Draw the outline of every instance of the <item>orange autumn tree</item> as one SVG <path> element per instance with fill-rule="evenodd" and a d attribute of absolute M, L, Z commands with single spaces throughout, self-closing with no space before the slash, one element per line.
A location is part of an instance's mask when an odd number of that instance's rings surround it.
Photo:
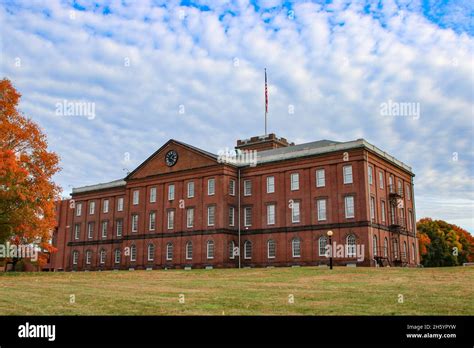
<path fill-rule="evenodd" d="M 53 152 L 48 151 L 46 136 L 34 122 L 21 114 L 18 110 L 18 106 L 21 95 L 17 92 L 8 79 L 2 79 L 0 83 L 0 244 L 9 241 L 17 245 L 27 245 L 32 244 L 38 246 L 43 250 L 53 250 L 50 243 L 52 230 L 55 226 L 55 202 L 59 197 L 60 189 L 52 182 L 52 176 L 59 171 L 59 157 Z M 39 265 L 44 264 L 45 260 L 40 253 Z"/>

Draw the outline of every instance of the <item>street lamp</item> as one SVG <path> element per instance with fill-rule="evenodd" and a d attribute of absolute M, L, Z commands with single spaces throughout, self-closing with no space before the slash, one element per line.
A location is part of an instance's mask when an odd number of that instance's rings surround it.
<path fill-rule="evenodd" d="M 330 253 L 330 269 L 332 270 L 333 267 L 332 266 L 332 238 L 331 238 L 333 234 L 333 231 L 331 230 L 330 229 L 327 233 L 328 238 L 329 237 Z"/>

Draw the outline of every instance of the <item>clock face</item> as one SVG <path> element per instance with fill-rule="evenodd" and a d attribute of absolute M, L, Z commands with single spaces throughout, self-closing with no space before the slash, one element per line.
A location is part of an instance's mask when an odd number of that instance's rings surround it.
<path fill-rule="evenodd" d="M 171 150 L 167 152 L 165 156 L 165 161 L 167 165 L 171 167 L 171 166 L 175 165 L 178 159 L 178 155 L 176 151 L 172 150 Z"/>

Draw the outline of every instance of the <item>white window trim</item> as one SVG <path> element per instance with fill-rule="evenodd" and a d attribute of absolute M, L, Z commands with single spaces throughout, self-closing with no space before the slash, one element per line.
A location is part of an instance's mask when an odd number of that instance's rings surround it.
<path fill-rule="evenodd" d="M 124 199 L 123 197 L 119 197 L 118 199 L 117 206 L 117 211 L 123 211 Z"/>
<path fill-rule="evenodd" d="M 252 194 L 252 184 L 251 180 L 244 180 L 244 196 L 251 196 Z M 247 185 L 249 188 L 249 192 L 247 192 Z"/>
<path fill-rule="evenodd" d="M 155 187 L 151 187 L 150 190 L 150 203 L 156 203 L 157 199 L 157 188 Z"/>
<path fill-rule="evenodd" d="M 215 178 L 209 178 L 207 184 L 208 192 L 208 196 L 211 196 L 215 195 Z M 212 182 L 212 186 L 211 184 Z M 212 191 L 211 189 L 212 187 Z"/>
<path fill-rule="evenodd" d="M 317 220 L 320 221 L 326 221 L 327 219 L 327 199 L 325 198 L 319 198 L 321 199 L 317 199 L 317 204 L 316 202 L 317 208 Z M 323 202 L 324 202 L 324 217 L 321 217 L 322 214 L 320 214 L 320 203 Z"/>
<path fill-rule="evenodd" d="M 194 226 L 194 208 L 192 207 L 188 207 L 186 210 L 186 227 L 189 228 L 193 228 Z M 190 222 L 190 217 L 192 217 L 191 221 Z"/>
<path fill-rule="evenodd" d="M 194 193 L 195 189 L 194 181 L 191 181 L 187 183 L 187 198 L 194 198 L 195 192 Z"/>
<path fill-rule="evenodd" d="M 121 237 L 123 234 L 123 219 L 119 219 L 117 220 L 116 221 L 116 235 L 117 237 Z M 120 234 L 119 231 L 119 225 L 120 227 Z"/>
<path fill-rule="evenodd" d="M 185 245 L 186 250 L 185 251 L 185 256 L 186 260 L 192 260 L 193 258 L 193 243 L 188 241 Z M 189 245 L 191 247 L 191 251 L 189 254 Z"/>
<path fill-rule="evenodd" d="M 275 192 L 275 177 L 273 176 L 269 176 L 266 178 L 267 188 L 267 193 L 270 194 Z M 274 181 L 273 182 L 270 186 L 270 181 Z"/>
<path fill-rule="evenodd" d="M 230 179 L 229 184 L 229 193 L 231 196 L 235 196 L 235 192 L 236 182 L 234 179 Z"/>
<path fill-rule="evenodd" d="M 235 207 L 231 206 L 229 208 L 229 215 L 230 215 L 230 211 L 232 211 L 232 217 L 231 221 L 229 218 L 229 226 L 234 227 L 235 225 Z M 228 217 L 230 218 L 230 216 Z"/>
<path fill-rule="evenodd" d="M 95 201 L 91 201 L 89 205 L 89 215 L 94 215 L 95 211 Z"/>
<path fill-rule="evenodd" d="M 151 211 L 149 214 L 149 231 L 155 231 L 156 229 L 156 213 L 155 211 Z M 153 225 L 152 227 L 152 223 L 153 221 Z M 153 220 L 152 218 L 153 216 Z"/>
<path fill-rule="evenodd" d="M 171 201 L 175 199 L 175 186 L 174 184 L 170 184 L 168 187 L 168 200 Z"/>
<path fill-rule="evenodd" d="M 214 259 L 215 249 L 215 245 L 214 241 L 208 241 L 206 245 L 207 253 L 207 259 Z M 209 254 L 210 249 L 210 245 L 212 245 L 212 256 L 210 256 L 210 252 Z"/>
<path fill-rule="evenodd" d="M 244 226 L 247 227 L 252 226 L 252 208 L 250 207 L 245 207 L 244 210 Z M 251 212 L 250 213 L 250 222 L 248 225 L 247 220 L 247 211 Z"/>
<path fill-rule="evenodd" d="M 291 191 L 295 191 L 299 190 L 299 173 L 291 173 L 290 176 L 290 189 Z"/>
<path fill-rule="evenodd" d="M 300 258 L 301 256 L 301 240 L 298 238 L 293 238 L 292 241 L 292 257 L 295 258 Z M 297 256 L 295 253 L 295 242 L 298 241 L 299 243 L 299 253 Z"/>
<path fill-rule="evenodd" d="M 103 213 L 108 213 L 109 211 L 109 200 L 107 199 L 106 198 L 103 202 Z"/>
<path fill-rule="evenodd" d="M 166 260 L 168 261 L 172 261 L 173 257 L 173 244 L 171 243 L 167 243 L 166 246 Z M 170 256 L 171 253 L 171 258 Z"/>
<path fill-rule="evenodd" d="M 131 262 L 135 262 L 137 257 L 137 249 L 136 245 L 132 245 L 130 248 L 130 260 Z"/>
<path fill-rule="evenodd" d="M 291 213 L 291 219 L 292 223 L 300 223 L 301 221 L 301 214 L 300 203 L 299 201 L 295 201 L 292 206 Z M 297 205 L 298 207 L 297 212 L 298 210 L 298 215 L 295 215 L 295 208 Z M 296 219 L 297 216 L 297 221 Z"/>
<path fill-rule="evenodd" d="M 275 259 L 276 257 L 276 242 L 272 239 L 271 239 L 267 241 L 267 258 L 270 259 Z M 271 241 L 274 245 L 274 254 L 272 257 L 270 254 L 270 243 Z"/>
<path fill-rule="evenodd" d="M 252 257 L 252 242 L 250 241 L 245 241 L 244 244 L 244 259 L 251 259 Z M 247 245 L 250 245 L 250 255 L 247 254 Z"/>
<path fill-rule="evenodd" d="M 343 167 L 343 184 L 352 184 L 353 182 L 353 172 L 352 165 L 346 165 L 344 166 Z M 350 177 L 350 181 L 346 181 L 346 168 L 350 168 Z M 349 175 L 347 175 L 348 176 L 349 178 Z"/>
<path fill-rule="evenodd" d="M 154 261 L 154 256 L 155 252 L 154 245 L 152 244 L 148 244 L 147 249 L 147 261 Z M 150 248 L 154 248 L 153 249 L 152 257 L 150 259 Z"/>
<path fill-rule="evenodd" d="M 132 204 L 134 205 L 138 205 L 139 203 L 139 190 L 134 190 L 132 194 Z"/>
<path fill-rule="evenodd" d="M 103 238 L 107 238 L 107 236 L 108 222 L 106 221 L 102 221 L 101 226 L 101 237 Z M 105 225 L 105 229 L 104 227 Z"/>
<path fill-rule="evenodd" d="M 274 204 L 268 204 L 267 207 L 267 225 L 275 225 L 276 221 L 276 205 Z M 270 221 L 270 211 L 272 207 L 273 209 L 273 222 Z"/>
<path fill-rule="evenodd" d="M 132 214 L 132 218 L 131 219 L 132 221 L 131 232 L 137 232 L 138 230 L 138 214 Z M 136 226 L 135 223 L 135 218 L 136 220 Z"/>
<path fill-rule="evenodd" d="M 212 205 L 207 207 L 207 226 L 215 226 L 215 221 L 216 215 L 215 217 L 216 211 L 216 206 L 214 205 Z M 211 224 L 210 220 L 211 216 L 210 212 L 212 211 L 213 213 L 213 220 L 214 220 Z"/>
<path fill-rule="evenodd" d="M 175 218 L 174 214 L 174 210 L 168 210 L 167 213 L 167 229 L 170 230 L 174 229 L 174 222 Z M 169 223 L 172 222 L 172 224 Z M 172 216 L 172 220 L 171 218 Z"/>
<path fill-rule="evenodd" d="M 355 201 L 354 196 L 346 196 L 344 197 L 345 213 L 345 218 L 355 218 Z M 348 198 L 352 198 L 352 215 L 348 215 L 348 204 L 347 199 L 350 199 Z"/>
<path fill-rule="evenodd" d="M 325 187 L 325 169 L 317 169 L 316 172 L 316 187 Z M 320 185 L 319 186 L 318 173 L 322 173 L 322 184 Z"/>
<path fill-rule="evenodd" d="M 76 208 L 76 215 L 77 217 L 81 216 L 82 212 L 82 203 L 77 203 Z"/>

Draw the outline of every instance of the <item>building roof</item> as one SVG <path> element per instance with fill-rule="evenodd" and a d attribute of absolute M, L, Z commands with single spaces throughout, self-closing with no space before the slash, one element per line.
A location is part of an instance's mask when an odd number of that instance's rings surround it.
<path fill-rule="evenodd" d="M 316 155 L 359 148 L 364 148 L 376 154 L 402 169 L 413 175 L 411 167 L 407 165 L 363 139 L 358 139 L 353 141 L 343 142 L 328 140 L 322 140 L 306 143 L 257 152 L 257 165 L 267 163 Z M 109 182 L 75 188 L 72 189 L 72 194 L 87 192 L 118 187 L 126 185 L 127 178 L 163 148 L 171 141 L 177 143 L 213 158 L 217 160 L 218 156 L 209 152 L 179 141 L 172 139 L 156 151 L 125 178 Z M 237 167 L 244 167 L 250 164 L 236 164 Z"/>

